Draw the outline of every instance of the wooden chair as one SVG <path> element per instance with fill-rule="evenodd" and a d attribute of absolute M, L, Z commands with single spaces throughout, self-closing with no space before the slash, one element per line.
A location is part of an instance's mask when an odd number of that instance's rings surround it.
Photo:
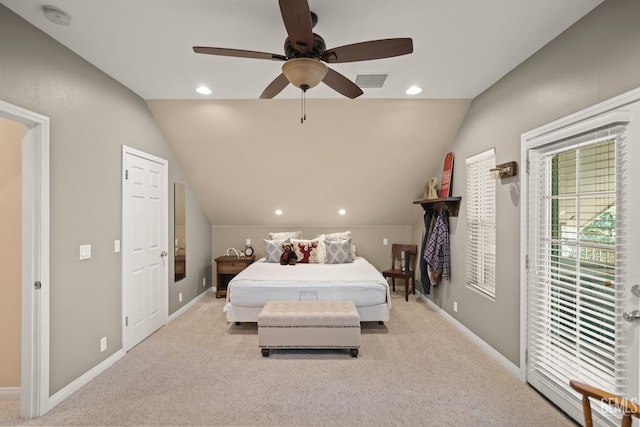
<path fill-rule="evenodd" d="M 395 292 L 395 279 L 404 279 L 405 283 L 405 300 L 408 301 L 410 281 L 412 286 L 412 293 L 415 294 L 415 276 L 417 256 L 417 245 L 396 244 L 392 244 L 392 259 L 391 268 L 382 272 L 384 278 L 392 278 L 392 288 Z M 401 265 L 400 269 L 396 268 L 398 259 L 401 264 L 402 262 L 402 254 L 409 258 Z M 404 269 L 405 265 L 409 268 Z"/>
<path fill-rule="evenodd" d="M 585 427 L 593 427 L 591 408 L 589 398 L 593 398 L 613 406 L 623 415 L 621 427 L 631 427 L 632 423 L 632 415 L 640 419 L 640 407 L 634 403 L 620 396 L 612 394 L 602 390 L 577 381 L 571 380 L 570 383 L 571 387 L 582 394 L 582 403 L 585 422 Z"/>

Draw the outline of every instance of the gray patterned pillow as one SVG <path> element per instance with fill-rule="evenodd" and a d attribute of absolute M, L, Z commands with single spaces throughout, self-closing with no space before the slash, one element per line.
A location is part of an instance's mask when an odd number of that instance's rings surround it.
<path fill-rule="evenodd" d="M 350 263 L 354 261 L 351 251 L 351 238 L 345 240 L 335 241 L 325 240 L 326 254 L 326 264 L 333 264 Z"/>
<path fill-rule="evenodd" d="M 265 262 L 270 263 L 279 263 L 283 252 L 283 245 L 290 242 L 290 239 L 270 240 L 264 239 L 265 247 Z"/>

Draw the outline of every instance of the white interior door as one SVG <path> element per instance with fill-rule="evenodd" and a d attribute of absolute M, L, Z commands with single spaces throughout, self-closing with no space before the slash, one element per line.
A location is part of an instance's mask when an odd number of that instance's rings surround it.
<path fill-rule="evenodd" d="M 123 234 L 122 238 L 123 290 L 123 346 L 126 352 L 167 323 L 168 315 L 168 200 L 167 161 L 127 147 L 123 147 Z"/>
<path fill-rule="evenodd" d="M 583 418 L 579 395 L 569 387 L 569 380 L 577 380 L 637 401 L 639 397 L 639 319 L 629 319 L 629 314 L 640 308 L 640 299 L 633 291 L 640 273 L 639 253 L 640 225 L 636 193 L 640 175 L 636 166 L 640 160 L 639 103 L 629 105 L 629 99 L 640 100 L 640 90 L 618 102 L 609 102 L 524 135 L 524 158 L 529 170 L 524 183 L 526 198 L 523 208 L 526 242 L 523 247 L 525 258 L 524 280 L 525 376 L 528 382 L 575 419 L 582 422 Z M 619 424 L 619 413 L 605 403 L 591 402 L 597 425 Z"/>

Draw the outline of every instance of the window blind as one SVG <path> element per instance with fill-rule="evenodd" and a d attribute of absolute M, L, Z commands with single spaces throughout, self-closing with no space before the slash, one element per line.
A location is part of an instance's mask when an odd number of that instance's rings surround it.
<path fill-rule="evenodd" d="M 496 213 L 495 204 L 496 182 L 490 177 L 490 170 L 496 166 L 495 149 L 491 149 L 466 159 L 466 182 L 467 192 L 466 196 L 467 234 L 467 246 L 466 253 L 467 257 L 466 274 L 467 285 L 491 298 L 495 298 L 495 273 Z"/>
<path fill-rule="evenodd" d="M 614 393 L 624 394 L 626 390 L 628 323 L 618 321 L 626 308 L 625 250 L 619 238 L 624 230 L 624 193 L 625 125 L 615 124 L 574 137 L 529 152 L 530 172 L 529 181 L 530 206 L 528 292 L 528 373 L 571 398 L 578 399 L 569 387 L 569 379 L 577 379 Z"/>

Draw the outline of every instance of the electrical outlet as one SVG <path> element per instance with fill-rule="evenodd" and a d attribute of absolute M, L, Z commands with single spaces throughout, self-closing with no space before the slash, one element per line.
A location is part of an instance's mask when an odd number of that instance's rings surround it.
<path fill-rule="evenodd" d="M 115 240 L 114 243 L 114 253 L 119 253 L 121 250 L 120 240 Z"/>
<path fill-rule="evenodd" d="M 179 293 L 178 298 L 180 303 L 181 302 L 182 302 L 183 297 L 182 299 L 182 293 Z"/>
<path fill-rule="evenodd" d="M 383 238 L 383 245 L 387 246 L 388 244 L 388 238 Z"/>
<path fill-rule="evenodd" d="M 202 281 L 202 286 L 205 287 L 206 287 L 206 278 L 203 278 Z"/>
<path fill-rule="evenodd" d="M 107 347 L 107 337 L 105 336 L 100 339 L 100 351 L 102 352 L 106 351 Z"/>
<path fill-rule="evenodd" d="M 457 312 L 458 310 L 458 306 L 456 301 L 454 301 L 453 304 L 453 308 L 454 312 Z"/>
<path fill-rule="evenodd" d="M 251 239 L 247 238 L 246 240 L 246 244 L 247 246 L 251 245 Z"/>

